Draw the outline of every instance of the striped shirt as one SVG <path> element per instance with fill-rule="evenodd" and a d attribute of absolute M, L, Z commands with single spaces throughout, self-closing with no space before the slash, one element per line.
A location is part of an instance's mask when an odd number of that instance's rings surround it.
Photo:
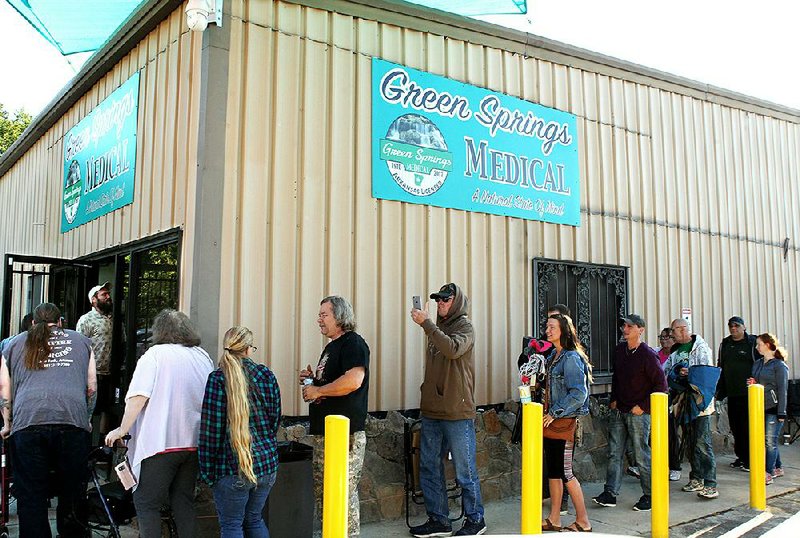
<path fill-rule="evenodd" d="M 249 424 L 254 475 L 259 479 L 277 470 L 278 460 L 276 434 L 280 423 L 281 411 L 280 389 L 273 373 L 267 366 L 255 364 L 251 359 L 244 359 L 242 363 L 250 385 L 250 417 Z M 227 399 L 224 376 L 220 368 L 209 374 L 203 401 L 198 451 L 201 479 L 211 486 L 222 477 L 239 474 L 238 458 L 232 448 L 228 434 Z"/>

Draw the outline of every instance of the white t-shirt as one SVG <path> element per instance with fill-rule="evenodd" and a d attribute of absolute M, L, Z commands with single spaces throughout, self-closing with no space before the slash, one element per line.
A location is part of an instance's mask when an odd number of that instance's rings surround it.
<path fill-rule="evenodd" d="M 150 398 L 131 428 L 128 456 L 135 475 L 139 477 L 143 460 L 166 450 L 197 447 L 203 397 L 208 376 L 214 369 L 213 361 L 201 347 L 187 347 L 175 344 L 159 344 L 148 349 L 138 361 L 125 400 L 135 396 L 143 396 Z"/>

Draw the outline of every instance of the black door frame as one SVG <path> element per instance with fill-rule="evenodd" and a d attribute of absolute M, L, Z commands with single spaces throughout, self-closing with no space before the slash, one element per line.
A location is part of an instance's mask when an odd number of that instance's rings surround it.
<path fill-rule="evenodd" d="M 138 253 L 174 243 L 177 243 L 177 286 L 180 291 L 180 273 L 183 230 L 178 227 L 149 237 L 112 247 L 73 259 L 26 255 L 6 254 L 4 258 L 5 263 L 0 334 L 4 339 L 9 333 L 13 288 L 13 275 L 19 272 L 13 270 L 14 262 L 55 266 L 81 267 L 96 271 L 101 261 L 113 260 L 114 266 L 115 284 L 122 282 L 126 270 L 125 257 L 131 255 L 127 274 L 131 283 L 139 273 Z M 134 312 L 136 297 L 124 297 L 122 286 L 115 285 L 112 290 L 113 312 L 114 319 L 121 320 L 122 310 L 122 302 L 126 301 L 126 312 Z M 128 326 L 123 328 L 121 323 L 114 323 L 113 347 L 112 354 L 117 357 L 122 352 L 126 353 L 130 350 L 122 348 L 122 335 L 123 329 L 131 338 L 131 331 L 135 331 L 135 321 L 132 316 L 128 316 Z M 115 365 L 112 375 L 119 381 L 121 362 Z M 135 333 L 133 342 L 128 343 L 135 346 Z"/>
<path fill-rule="evenodd" d="M 6 254 L 4 258 L 5 266 L 4 271 L 2 307 L 2 319 L 0 329 L 0 336 L 5 339 L 9 334 L 14 279 L 13 274 L 35 274 L 29 271 L 14 271 L 14 263 L 24 263 L 34 265 L 49 265 L 50 269 L 45 273 L 36 272 L 36 274 L 47 274 L 51 279 L 48 288 L 48 293 L 53 294 L 52 267 L 69 267 L 84 268 L 91 271 L 96 269 L 96 264 L 87 260 L 73 260 L 61 258 L 28 255 Z"/>

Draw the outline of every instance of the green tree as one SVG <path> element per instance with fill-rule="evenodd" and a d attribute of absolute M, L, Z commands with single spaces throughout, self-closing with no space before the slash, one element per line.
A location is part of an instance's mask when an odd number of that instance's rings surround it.
<path fill-rule="evenodd" d="M 32 116 L 21 109 L 16 112 L 12 118 L 0 102 L 0 155 L 4 153 L 24 131 L 32 121 Z"/>

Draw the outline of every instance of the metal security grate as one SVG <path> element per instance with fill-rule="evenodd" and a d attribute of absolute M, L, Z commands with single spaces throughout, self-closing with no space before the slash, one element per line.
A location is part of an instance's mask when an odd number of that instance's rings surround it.
<path fill-rule="evenodd" d="M 544 259 L 533 259 L 534 318 L 540 334 L 544 334 L 547 308 L 558 303 L 564 304 L 570 308 L 579 337 L 586 348 L 593 367 L 595 382 L 605 382 L 611 373 L 611 360 L 614 348 L 620 339 L 619 318 L 625 315 L 628 307 L 627 267 L 599 265 Z"/>

